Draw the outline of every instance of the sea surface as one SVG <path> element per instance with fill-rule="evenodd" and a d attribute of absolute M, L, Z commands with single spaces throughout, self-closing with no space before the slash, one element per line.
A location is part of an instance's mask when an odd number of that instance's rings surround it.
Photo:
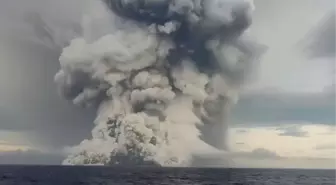
<path fill-rule="evenodd" d="M 208 168 L 151 168 L 147 167 L 135 168 L 99 167 L 81 167 L 59 166 L 0 166 L 0 185 L 224 185 L 228 184 L 239 185 L 326 185 L 335 185 L 335 170 L 303 170 L 253 169 L 224 169 L 216 168 L 212 169 Z"/>

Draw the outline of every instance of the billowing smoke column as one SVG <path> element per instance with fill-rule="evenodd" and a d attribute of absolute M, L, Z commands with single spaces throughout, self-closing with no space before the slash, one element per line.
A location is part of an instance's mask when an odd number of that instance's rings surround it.
<path fill-rule="evenodd" d="M 226 116 L 231 104 L 236 103 L 238 87 L 248 79 L 262 51 L 260 46 L 248 40 L 244 33 L 251 23 L 252 3 L 244 0 L 106 0 L 99 6 L 101 11 L 86 15 L 83 24 L 83 37 L 72 40 L 69 46 L 63 49 L 60 59 L 61 69 L 54 78 L 65 98 L 72 100 L 74 104 L 83 106 L 98 105 L 97 116 L 91 138 L 70 149 L 70 155 L 64 160 L 64 164 L 133 165 L 189 166 L 194 156 L 226 150 Z"/>

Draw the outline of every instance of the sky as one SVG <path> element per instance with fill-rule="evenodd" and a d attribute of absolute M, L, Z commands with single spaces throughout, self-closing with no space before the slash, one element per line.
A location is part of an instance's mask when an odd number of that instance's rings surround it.
<path fill-rule="evenodd" d="M 334 92 L 335 44 L 335 19 L 329 21 L 332 25 L 324 24 L 325 12 L 330 12 L 334 7 L 334 2 L 330 1 L 299 1 L 256 1 L 256 16 L 250 32 L 269 48 L 267 52 L 262 59 L 257 80 L 246 89 L 233 111 L 234 116 L 230 135 L 232 147 L 237 153 L 235 161 L 238 166 L 293 168 L 335 168 L 335 96 Z M 318 54 L 315 48 L 312 52 L 302 46 L 315 39 L 319 42 L 324 39 L 318 36 L 317 32 L 323 32 L 327 29 L 332 30 L 330 35 L 324 33 L 327 44 L 314 44 L 321 48 L 326 45 L 333 47 L 328 54 L 322 52 L 331 48 L 329 47 Z M 261 10 L 267 6 L 266 12 Z M 261 11 L 257 12 L 259 7 Z"/>
<path fill-rule="evenodd" d="M 245 87 L 237 104 L 233 109 L 230 126 L 230 146 L 232 153 L 232 165 L 238 167 L 312 168 L 335 168 L 335 92 L 333 84 L 335 63 L 335 30 L 325 33 L 324 31 L 335 27 L 335 21 L 330 21 L 334 24 L 323 24 L 326 13 L 334 11 L 334 1 L 330 0 L 255 0 L 256 9 L 252 26 L 249 33 L 260 42 L 269 48 L 261 60 L 260 67 L 256 79 Z M 15 164 L 59 164 L 63 158 L 62 151 L 65 147 L 77 144 L 84 138 L 89 137 L 95 115 L 93 110 L 75 107 L 58 96 L 53 79 L 54 75 L 58 70 L 58 57 L 59 51 L 50 49 L 46 43 L 48 36 L 38 30 L 34 30 L 34 23 L 27 20 L 22 12 L 41 10 L 35 3 L 15 3 L 16 0 L 6 0 L 0 2 L 0 69 L 0 164 L 8 163 Z M 47 7 L 53 7 L 43 12 L 45 16 L 56 14 L 57 10 L 64 12 L 59 19 L 79 19 L 77 12 L 73 12 L 73 1 L 63 7 L 54 5 L 51 0 L 45 0 Z M 319 43 L 317 48 L 304 49 L 308 42 Z M 53 22 L 56 26 L 61 23 Z M 81 11 L 78 7 L 75 11 Z M 37 0 L 33 2 L 42 2 Z M 323 38 L 318 33 L 322 34 Z"/>

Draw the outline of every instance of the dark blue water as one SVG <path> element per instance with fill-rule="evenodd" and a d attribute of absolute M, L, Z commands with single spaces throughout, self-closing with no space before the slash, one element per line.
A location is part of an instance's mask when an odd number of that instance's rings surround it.
<path fill-rule="evenodd" d="M 0 166 L 0 185 L 223 185 L 227 184 L 254 185 L 292 185 L 296 184 L 301 185 L 335 185 L 335 170 L 286 170 L 264 169 L 210 169 L 188 168 L 127 168 L 105 167 L 86 167 L 52 166 Z"/>

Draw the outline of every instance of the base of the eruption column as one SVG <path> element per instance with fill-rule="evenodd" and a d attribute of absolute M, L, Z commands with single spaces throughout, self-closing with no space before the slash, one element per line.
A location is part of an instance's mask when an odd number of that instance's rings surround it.
<path fill-rule="evenodd" d="M 216 168 L 214 167 L 226 168 L 231 167 L 232 163 L 230 159 L 227 155 L 223 154 L 224 155 L 210 155 L 194 156 L 191 165 L 193 167 L 207 167 Z"/>
<path fill-rule="evenodd" d="M 226 124 L 220 123 L 216 123 L 214 124 L 207 124 L 199 128 L 202 132 L 202 140 L 203 140 L 207 143 L 221 150 L 228 150 L 228 145 L 227 141 L 228 141 L 227 137 L 228 133 L 228 128 Z"/>

